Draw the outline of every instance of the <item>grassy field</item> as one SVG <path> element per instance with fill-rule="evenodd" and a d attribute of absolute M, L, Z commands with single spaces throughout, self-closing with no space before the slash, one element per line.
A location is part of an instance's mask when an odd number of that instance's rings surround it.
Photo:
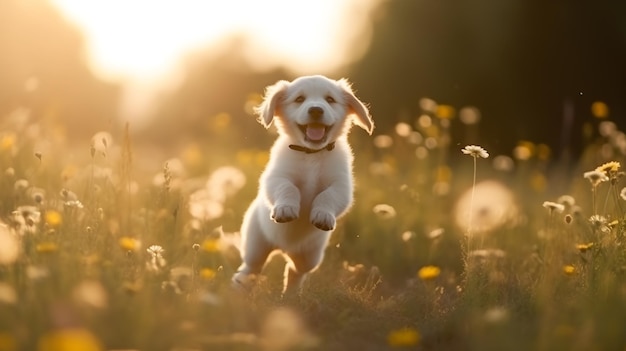
<path fill-rule="evenodd" d="M 283 260 L 278 256 L 271 261 L 249 296 L 231 290 L 228 280 L 240 262 L 232 243 L 246 207 L 256 193 L 256 180 L 268 158 L 265 149 L 249 149 L 236 137 L 227 117 L 217 116 L 208 124 L 220 130 L 210 139 L 189 144 L 172 154 L 157 153 L 132 139 L 128 130 L 112 135 L 105 130 L 85 144 L 68 143 L 56 127 L 24 117 L 4 119 L 0 138 L 0 351 L 13 350 L 448 350 L 626 350 L 626 193 L 620 167 L 626 160 L 626 136 L 607 120 L 589 120 L 594 131 L 579 161 L 566 166 L 553 159 L 547 146 L 522 140 L 510 155 L 482 155 L 479 147 L 467 156 L 448 132 L 452 123 L 463 123 L 448 106 L 430 107 L 413 121 L 397 124 L 395 132 L 370 138 L 356 131 L 351 137 L 356 153 L 356 201 L 350 213 L 340 221 L 322 266 L 307 280 L 300 298 L 280 299 Z M 469 139 L 478 125 L 464 125 Z"/>

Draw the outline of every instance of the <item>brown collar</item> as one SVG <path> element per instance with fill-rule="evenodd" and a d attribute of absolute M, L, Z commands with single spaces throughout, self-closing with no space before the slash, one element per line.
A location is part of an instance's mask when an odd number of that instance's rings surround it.
<path fill-rule="evenodd" d="M 303 146 L 297 145 L 292 145 L 294 144 L 289 145 L 289 148 L 296 151 L 303 152 L 307 154 L 317 153 L 321 151 L 326 150 L 330 151 L 334 149 L 335 145 L 335 142 L 333 141 L 324 147 L 320 149 L 311 149 Z"/>

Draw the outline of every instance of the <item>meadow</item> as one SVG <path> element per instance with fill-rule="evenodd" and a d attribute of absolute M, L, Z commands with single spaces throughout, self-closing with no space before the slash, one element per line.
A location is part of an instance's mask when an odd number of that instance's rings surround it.
<path fill-rule="evenodd" d="M 85 144 L 65 139 L 60 126 L 24 108 L 4 117 L 0 139 L 0 350 L 560 350 L 626 350 L 626 190 L 621 167 L 626 161 L 626 136 L 604 114 L 589 115 L 585 150 L 579 159 L 563 165 L 546 145 L 521 140 L 511 154 L 487 155 L 488 147 L 459 145 L 449 131 L 456 124 L 464 132 L 464 140 L 472 140 L 480 128 L 475 109 L 455 109 L 423 98 L 421 115 L 396 125 L 395 130 L 370 137 L 356 131 L 350 136 L 355 152 L 356 200 L 349 214 L 340 220 L 321 267 L 306 281 L 301 297 L 280 299 L 283 259 L 274 257 L 248 295 L 231 289 L 229 279 L 240 263 L 236 249 L 238 225 L 249 202 L 255 196 L 258 177 L 268 157 L 266 147 L 250 148 L 228 115 L 208 116 L 206 129 L 213 136 L 194 141 L 177 150 L 156 150 L 134 140 L 131 125 L 120 131 L 101 131 Z M 272 134 L 255 125 L 257 137 L 270 146 Z"/>

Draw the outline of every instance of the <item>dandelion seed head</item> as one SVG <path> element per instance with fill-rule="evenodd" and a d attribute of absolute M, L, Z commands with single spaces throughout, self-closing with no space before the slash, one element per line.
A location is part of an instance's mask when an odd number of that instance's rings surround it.
<path fill-rule="evenodd" d="M 246 185 L 246 176 L 240 169 L 230 166 L 223 166 L 212 172 L 206 184 L 207 193 L 209 199 L 222 203 L 228 198 L 234 195 Z"/>
<path fill-rule="evenodd" d="M 406 231 L 402 233 L 401 236 L 402 241 L 407 242 L 411 240 L 415 235 L 415 233 L 411 231 Z"/>
<path fill-rule="evenodd" d="M 571 224 L 573 222 L 573 218 L 571 214 L 568 214 L 564 216 L 564 222 L 567 224 Z"/>
<path fill-rule="evenodd" d="M 459 228 L 467 229 L 471 222 L 473 233 L 477 234 L 490 232 L 505 225 L 515 225 L 520 219 L 520 212 L 514 195 L 512 191 L 501 183 L 493 180 L 481 181 L 474 186 L 474 199 L 472 205 L 472 190 L 471 188 L 462 193 L 456 202 L 453 212 L 455 222 Z"/>
<path fill-rule="evenodd" d="M 599 134 L 603 137 L 607 138 L 613 136 L 616 131 L 617 133 L 617 127 L 615 123 L 611 121 L 602 121 L 598 126 L 598 128 Z"/>
<path fill-rule="evenodd" d="M 557 199 L 557 203 L 562 204 L 566 209 L 570 209 L 576 205 L 576 202 L 574 197 L 570 195 L 562 195 Z"/>
<path fill-rule="evenodd" d="M 467 146 L 466 146 L 462 149 L 461 150 L 464 154 L 469 155 L 475 158 L 488 158 L 489 156 L 488 152 L 484 149 L 482 147 L 475 145 L 469 145 Z"/>
<path fill-rule="evenodd" d="M 417 120 L 417 124 L 420 128 L 425 129 L 427 129 L 431 127 L 432 125 L 432 119 L 429 115 L 425 114 L 421 115 L 420 115 Z"/>

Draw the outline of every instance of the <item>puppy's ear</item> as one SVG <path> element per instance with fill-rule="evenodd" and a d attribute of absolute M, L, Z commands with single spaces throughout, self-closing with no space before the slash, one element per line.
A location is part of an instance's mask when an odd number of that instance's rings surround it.
<path fill-rule="evenodd" d="M 289 83 L 288 81 L 281 80 L 265 89 L 265 94 L 262 103 L 254 109 L 254 110 L 258 117 L 258 121 L 267 129 L 271 126 L 274 116 L 280 114 L 279 107 L 280 103 L 283 98 Z"/>
<path fill-rule="evenodd" d="M 349 108 L 349 112 L 355 116 L 354 123 L 359 126 L 365 130 L 371 135 L 374 128 L 374 124 L 368 109 L 367 106 L 356 97 L 352 90 L 351 85 L 347 79 L 343 78 L 338 81 L 340 87 L 345 91 L 346 102 Z"/>

